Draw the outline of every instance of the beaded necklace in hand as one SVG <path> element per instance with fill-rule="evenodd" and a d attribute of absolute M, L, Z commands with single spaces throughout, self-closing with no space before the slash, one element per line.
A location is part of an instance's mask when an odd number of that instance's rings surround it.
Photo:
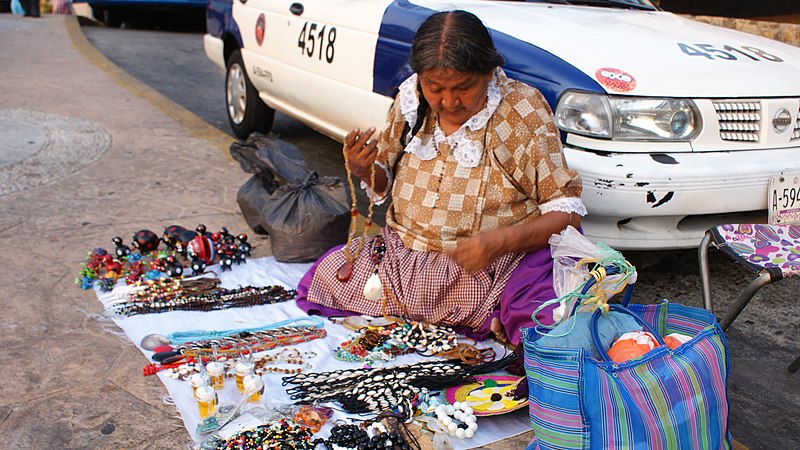
<path fill-rule="evenodd" d="M 131 295 L 130 302 L 117 304 L 112 307 L 112 313 L 128 316 L 140 314 L 157 313 L 180 310 L 207 311 L 270 304 L 293 300 L 298 293 L 294 290 L 287 290 L 283 286 L 275 285 L 274 286 L 258 287 L 248 286 L 236 289 L 219 289 L 209 292 L 196 295 L 183 296 L 175 293 L 156 291 L 152 296 L 136 294 Z"/>
<path fill-rule="evenodd" d="M 358 214 L 356 190 L 352 179 L 352 175 L 347 154 L 347 147 L 344 143 L 343 148 L 344 163 L 346 171 L 348 184 L 351 196 L 351 207 L 350 211 L 351 219 L 347 242 L 342 249 L 346 260 L 337 271 L 337 279 L 342 282 L 347 282 L 352 276 L 355 260 L 363 247 L 365 238 L 372 222 L 374 203 L 372 196 L 368 195 L 369 200 L 368 211 L 361 237 L 354 252 L 350 252 L 351 243 L 355 236 L 357 229 L 357 220 Z M 370 188 L 374 189 L 375 175 L 375 165 L 372 163 L 370 175 Z"/>

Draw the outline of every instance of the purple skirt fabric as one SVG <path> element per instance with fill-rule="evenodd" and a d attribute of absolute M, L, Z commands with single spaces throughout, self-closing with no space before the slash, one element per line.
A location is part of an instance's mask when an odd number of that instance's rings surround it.
<path fill-rule="evenodd" d="M 484 340 L 491 335 L 490 324 L 493 317 L 499 317 L 512 345 L 519 346 L 522 337 L 521 328 L 534 326 L 531 315 L 538 306 L 556 296 L 553 287 L 553 264 L 549 246 L 525 255 L 511 275 L 500 297 L 499 306 L 478 329 L 465 328 L 457 330 L 476 340 Z M 337 246 L 325 253 L 307 272 L 301 279 L 297 287 L 298 294 L 297 305 L 308 314 L 329 317 L 360 315 L 360 313 L 330 308 L 308 301 L 307 296 L 309 288 L 319 262 L 332 252 L 339 250 L 343 246 Z M 551 324 L 554 305 L 537 313 L 537 319 L 544 324 Z"/>

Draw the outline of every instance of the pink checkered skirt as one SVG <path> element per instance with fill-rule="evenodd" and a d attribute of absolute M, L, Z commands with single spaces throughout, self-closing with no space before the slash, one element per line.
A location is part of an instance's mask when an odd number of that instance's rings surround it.
<path fill-rule="evenodd" d="M 372 259 L 374 237 L 366 236 L 364 245 L 355 261 L 352 277 L 346 283 L 337 280 L 337 271 L 346 261 L 343 250 L 333 251 L 320 261 L 309 287 L 307 301 L 330 308 L 377 316 L 384 314 L 406 317 L 427 322 L 466 327 L 476 329 L 482 326 L 492 312 L 497 308 L 500 296 L 509 278 L 521 259 L 523 254 L 507 254 L 497 259 L 488 267 L 476 273 L 467 272 L 446 255 L 441 253 L 416 251 L 406 248 L 397 234 L 386 226 L 381 232 L 386 244 L 386 251 L 380 263 L 376 264 Z M 363 291 L 366 281 L 376 270 L 387 294 L 382 301 L 369 301 L 364 296 Z M 358 239 L 354 239 L 349 248 L 355 250 L 358 245 Z"/>

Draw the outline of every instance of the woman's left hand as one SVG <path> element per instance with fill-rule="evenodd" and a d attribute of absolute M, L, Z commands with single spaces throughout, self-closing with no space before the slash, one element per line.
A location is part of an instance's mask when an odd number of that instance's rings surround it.
<path fill-rule="evenodd" d="M 494 241 L 491 233 L 484 232 L 469 238 L 458 241 L 456 248 L 445 252 L 447 255 L 468 272 L 476 272 L 487 267 L 499 256 L 498 251 L 498 247 Z"/>

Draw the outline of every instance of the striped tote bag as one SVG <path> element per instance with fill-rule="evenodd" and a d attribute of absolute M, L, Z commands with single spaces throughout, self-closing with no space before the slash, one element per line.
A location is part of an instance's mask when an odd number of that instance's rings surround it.
<path fill-rule="evenodd" d="M 663 344 L 643 356 L 621 364 L 611 362 L 605 350 L 601 350 L 601 359 L 597 360 L 581 349 L 563 349 L 547 348 L 536 343 L 540 335 L 532 328 L 523 329 L 524 360 L 529 390 L 529 413 L 535 435 L 527 449 L 731 449 L 731 437 L 728 425 L 728 411 L 727 384 L 729 372 L 729 359 L 725 337 L 714 316 L 707 310 L 666 302 L 654 305 L 610 305 L 613 309 L 630 312 L 660 336 L 675 332 L 694 337 L 673 351 Z"/>

